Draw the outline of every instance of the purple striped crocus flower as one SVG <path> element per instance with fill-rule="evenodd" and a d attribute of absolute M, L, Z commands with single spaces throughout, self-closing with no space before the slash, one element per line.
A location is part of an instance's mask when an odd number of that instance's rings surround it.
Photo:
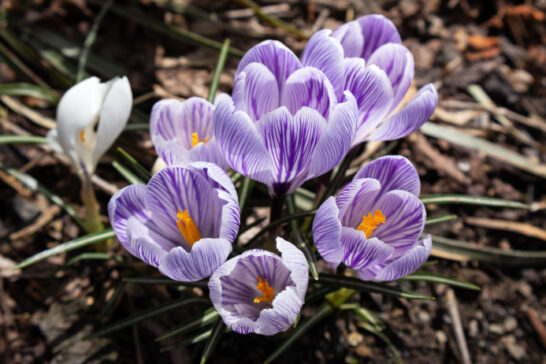
<path fill-rule="evenodd" d="M 310 39 L 303 53 L 303 59 L 327 74 L 339 97 L 341 90 L 350 91 L 356 99 L 359 110 L 356 134 L 353 145 L 372 140 L 392 140 L 404 137 L 418 129 L 432 114 L 437 104 L 437 92 L 432 84 L 425 85 L 404 108 L 389 117 L 392 112 L 397 108 L 408 90 L 414 77 L 414 59 L 409 50 L 401 44 L 401 38 L 394 24 L 384 16 L 375 14 L 364 16 L 343 25 L 334 31 L 322 30 L 314 34 Z"/>
<path fill-rule="evenodd" d="M 242 334 L 255 333 L 263 335 L 273 335 L 287 330 L 295 321 L 303 305 L 308 283 L 308 264 L 302 252 L 292 244 L 281 238 L 277 238 L 277 249 L 282 253 L 280 257 L 272 252 L 263 250 L 249 250 L 227 261 L 214 272 L 210 278 L 209 283 L 210 296 L 215 308 L 228 326 L 236 332 Z"/>
<path fill-rule="evenodd" d="M 184 166 L 170 166 L 155 174 L 146 185 L 132 185 L 124 188 L 115 194 L 109 202 L 108 209 L 111 224 L 122 245 L 132 254 L 148 264 L 158 268 L 161 273 L 175 280 L 188 282 L 200 280 L 209 276 L 226 260 L 232 249 L 232 244 L 237 234 L 240 222 L 239 209 L 236 191 L 230 179 L 222 169 L 212 163 L 198 162 Z"/>
<path fill-rule="evenodd" d="M 214 163 L 226 170 L 228 166 L 223 156 L 219 151 L 214 134 L 212 123 L 215 106 L 206 100 L 198 97 L 192 97 L 182 102 L 174 99 L 161 100 L 154 105 L 150 119 L 150 135 L 158 155 L 169 165 L 185 164 L 198 161 L 202 161 Z"/>
<path fill-rule="evenodd" d="M 269 40 L 259 44 L 249 50 L 239 64 L 234 84 L 233 97 L 224 96 L 217 98 L 214 120 L 214 130 L 220 149 L 233 169 L 246 176 L 266 184 L 273 196 L 291 193 L 306 180 L 321 175 L 330 170 L 346 155 L 354 139 L 358 109 L 354 98 L 350 93 L 334 87 L 329 78 L 335 78 L 325 66 L 323 72 L 304 56 L 301 62 L 292 51 L 278 41 Z M 328 47 L 322 47 L 312 53 L 322 53 L 326 59 L 330 53 Z M 338 68 L 342 63 L 342 57 L 337 64 L 331 61 L 331 66 Z M 337 43 L 332 37 L 330 44 Z M 339 43 L 339 52 L 344 53 Z"/>
<path fill-rule="evenodd" d="M 399 156 L 386 156 L 375 160 L 365 166 L 356 174 L 355 178 L 340 191 L 336 198 L 330 197 L 320 207 L 313 222 L 313 233 L 315 244 L 319 253 L 334 269 L 342 262 L 355 271 L 361 279 L 387 281 L 399 279 L 413 272 L 423 264 L 430 254 L 432 243 L 429 235 L 420 242 L 419 238 L 423 230 L 426 218 L 425 206 L 419 199 L 420 181 L 416 170 L 406 158 Z"/>

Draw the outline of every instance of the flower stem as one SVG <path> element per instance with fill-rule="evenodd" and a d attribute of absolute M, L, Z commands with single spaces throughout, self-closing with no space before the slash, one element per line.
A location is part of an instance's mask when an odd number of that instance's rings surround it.
<path fill-rule="evenodd" d="M 278 220 L 282 217 L 282 213 L 285 200 L 286 199 L 284 194 L 280 195 L 277 195 L 272 198 L 270 209 L 270 217 L 269 224 L 270 224 Z M 278 226 L 270 231 L 269 235 L 264 244 L 263 248 L 271 251 L 275 251 L 275 239 L 279 234 L 282 228 L 282 225 L 278 225 Z"/>
<path fill-rule="evenodd" d="M 85 208 L 84 228 L 88 234 L 99 232 L 104 230 L 104 226 L 101 220 L 100 211 L 100 207 L 97 201 L 90 177 L 84 176 L 82 180 L 81 198 Z M 111 240 L 96 245 L 98 251 L 104 252 L 108 250 Z"/>

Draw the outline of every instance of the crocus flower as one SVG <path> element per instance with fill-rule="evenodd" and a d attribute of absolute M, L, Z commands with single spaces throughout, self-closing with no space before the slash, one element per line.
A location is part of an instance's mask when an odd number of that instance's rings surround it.
<path fill-rule="evenodd" d="M 214 130 L 220 149 L 233 169 L 246 176 L 266 184 L 273 196 L 291 193 L 306 180 L 324 174 L 338 164 L 348 151 L 354 138 L 357 108 L 355 100 L 350 92 L 339 94 L 329 80 L 328 74 L 300 60 L 279 41 L 263 41 L 249 50 L 239 64 L 235 81 L 232 99 L 224 95 L 217 98 L 214 119 Z"/>
<path fill-rule="evenodd" d="M 238 232 L 240 219 L 236 192 L 232 182 L 222 169 L 212 163 L 198 162 L 184 166 L 170 166 L 160 171 L 153 176 L 147 185 L 131 185 L 117 192 L 109 202 L 108 209 L 111 224 L 122 245 L 132 254 L 148 264 L 158 268 L 165 275 L 177 281 L 196 281 L 207 277 L 226 260 L 232 249 L 232 244 Z"/>
<path fill-rule="evenodd" d="M 409 88 L 414 76 L 414 59 L 409 50 L 401 44 L 400 36 L 393 23 L 383 16 L 374 14 L 364 16 L 343 25 L 334 31 L 322 30 L 314 34 L 310 39 L 303 53 L 302 59 L 325 72 L 337 91 L 338 97 L 342 90 L 349 91 L 355 96 L 359 110 L 357 129 L 353 145 L 372 140 L 392 140 L 404 137 L 418 129 L 432 114 L 437 104 L 437 93 L 433 85 L 429 84 L 420 89 L 409 104 L 393 115 L 388 117 L 399 105 Z"/>
<path fill-rule="evenodd" d="M 183 102 L 173 99 L 159 101 L 153 107 L 150 120 L 150 135 L 159 156 L 169 165 L 181 164 L 199 161 L 215 163 L 224 169 L 229 168 L 218 148 L 212 125 L 214 106 L 206 100 L 198 97 L 192 97 Z"/>
<path fill-rule="evenodd" d="M 386 156 L 375 160 L 365 166 L 356 174 L 355 178 L 340 191 L 336 198 L 330 197 L 320 207 L 313 222 L 313 233 L 315 244 L 319 253 L 334 269 L 342 262 L 355 271 L 361 279 L 387 281 L 399 279 L 413 272 L 423 264 L 430 254 L 432 242 L 429 235 L 423 241 L 418 240 L 423 231 L 426 215 L 423 203 L 417 197 L 420 190 L 420 181 L 416 170 L 406 158 L 399 156 Z"/>
<path fill-rule="evenodd" d="M 308 265 L 303 253 L 292 244 L 281 238 L 277 238 L 277 249 L 281 252 L 281 257 L 269 251 L 261 250 L 249 250 L 227 261 L 214 272 L 210 278 L 209 283 L 210 296 L 215 308 L 227 325 L 236 332 L 242 334 L 255 333 L 263 335 L 273 335 L 287 330 L 295 321 L 303 304 L 308 284 Z"/>
<path fill-rule="evenodd" d="M 78 174 L 88 176 L 94 173 L 98 161 L 118 137 L 124 128 L 129 118 L 132 105 L 132 94 L 128 79 L 124 77 L 117 77 L 107 82 L 101 83 L 97 77 L 91 77 L 70 88 L 63 96 L 58 104 L 56 113 L 57 129 L 50 131 L 47 136 L 49 145 L 55 150 L 67 154 Z"/>

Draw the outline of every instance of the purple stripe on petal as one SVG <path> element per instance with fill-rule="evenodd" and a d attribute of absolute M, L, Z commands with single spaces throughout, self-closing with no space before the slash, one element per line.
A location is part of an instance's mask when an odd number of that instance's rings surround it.
<path fill-rule="evenodd" d="M 402 109 L 393 115 L 377 128 L 377 129 L 369 138 L 369 140 L 378 140 L 385 141 L 398 139 L 406 136 L 415 131 L 425 123 L 432 114 L 438 103 L 438 98 L 436 90 L 432 84 L 428 84 L 420 89 L 413 99 Z"/>
<path fill-rule="evenodd" d="M 357 116 L 357 107 L 354 98 L 350 92 L 346 92 L 346 101 L 335 106 L 329 120 L 327 128 L 322 134 L 313 153 L 310 167 L 309 178 L 322 175 L 336 166 L 345 156 L 348 152 L 355 135 Z"/>
<path fill-rule="evenodd" d="M 386 281 L 390 281 L 402 278 L 416 271 L 428 258 L 430 254 L 432 246 L 433 245 L 429 234 L 428 236 L 407 252 L 402 256 L 388 264 L 384 268 L 375 278 L 377 280 Z"/>
<path fill-rule="evenodd" d="M 239 73 L 238 73 L 234 83 L 233 96 L 233 100 L 236 111 L 243 111 L 247 113 L 252 121 L 257 121 L 266 113 L 273 110 L 279 106 L 279 98 L 280 100 L 278 85 L 274 75 L 269 70 L 266 66 L 260 63 L 250 63 Z"/>
<path fill-rule="evenodd" d="M 401 43 L 400 35 L 392 22 L 382 15 L 376 14 L 362 16 L 354 21 L 360 24 L 361 29 L 364 40 L 364 45 L 360 56 L 366 60 L 381 46 L 388 43 Z"/>
<path fill-rule="evenodd" d="M 306 67 L 296 71 L 290 75 L 286 82 L 281 98 L 281 104 L 287 107 L 290 112 L 294 115 L 304 106 L 317 110 L 321 114 L 327 119 L 337 99 L 333 88 L 330 82 L 324 73 L 313 67 Z"/>
<path fill-rule="evenodd" d="M 324 29 L 314 34 L 309 40 L 303 51 L 302 58 L 302 65 L 314 67 L 322 71 L 330 81 L 334 88 L 337 100 L 340 100 L 343 95 L 343 87 L 344 69 L 343 64 L 344 54 L 343 47 L 337 39 L 330 37 L 331 31 Z"/>
<path fill-rule="evenodd" d="M 255 62 L 265 65 L 273 74 L 277 80 L 279 92 L 282 92 L 285 80 L 289 77 L 290 74 L 301 67 L 301 63 L 294 53 L 283 44 L 281 42 L 273 40 L 266 40 L 255 46 L 250 49 L 241 60 L 238 66 L 237 73 L 238 74 L 243 71 L 248 64 Z"/>
<path fill-rule="evenodd" d="M 209 239 L 205 238 L 198 241 L 193 245 L 189 253 L 180 247 L 173 248 L 164 258 L 159 266 L 159 269 L 161 273 L 177 281 L 191 282 L 200 280 L 209 276 L 221 265 L 225 262 L 232 249 L 231 243 L 224 239 Z"/>
<path fill-rule="evenodd" d="M 305 296 L 307 289 L 309 274 L 309 267 L 306 259 L 303 253 L 298 248 L 279 236 L 276 240 L 276 246 L 281 254 L 281 258 L 283 263 L 291 272 L 290 276 L 292 280 L 296 285 L 296 292 L 303 303 Z"/>
<path fill-rule="evenodd" d="M 367 239 L 365 234 L 361 231 L 345 227 L 342 230 L 341 242 L 343 253 L 343 263 L 358 272 L 362 279 L 370 280 L 374 278 L 378 266 L 389 258 L 395 249 L 389 246 L 377 238 Z"/>
<path fill-rule="evenodd" d="M 423 230 L 426 217 L 426 212 L 423 203 L 414 195 L 406 191 L 396 190 L 382 195 L 378 202 L 373 206 L 374 211 L 369 211 L 373 213 L 377 208 L 381 211 L 385 217 L 385 223 L 379 225 L 372 234 L 372 237 L 376 237 L 396 249 L 392 257 L 395 258 L 403 254 L 416 242 Z"/>
<path fill-rule="evenodd" d="M 303 108 L 293 117 L 285 107 L 281 107 L 273 112 L 266 114 L 256 125 L 265 145 L 273 160 L 274 182 L 278 184 L 288 183 L 295 179 L 300 174 L 305 173 L 311 161 L 311 155 L 319 138 L 326 126 L 326 122 L 318 112 L 308 108 Z"/>
<path fill-rule="evenodd" d="M 127 221 L 132 217 L 137 218 L 142 224 L 149 220 L 149 216 L 145 209 L 145 203 L 146 185 L 132 185 L 124 188 L 116 193 L 110 200 L 108 204 L 108 213 L 111 225 L 121 243 L 125 245 L 128 241 L 126 229 L 127 227 Z"/>
<path fill-rule="evenodd" d="M 239 112 L 233 112 L 233 106 L 228 96 L 221 98 L 217 98 L 216 110 L 214 114 L 214 123 L 215 135 L 220 149 L 228 162 L 234 170 L 246 176 L 266 184 L 271 181 L 271 171 L 273 166 L 273 162 L 254 124 L 245 113 Z"/>
<path fill-rule="evenodd" d="M 402 100 L 409 88 L 414 75 L 414 60 L 412 54 L 407 48 L 400 44 L 389 43 L 382 46 L 373 53 L 367 64 L 369 66 L 373 64 L 384 70 L 389 78 L 393 91 L 393 101 L 391 105 L 390 111 L 394 110 Z"/>
<path fill-rule="evenodd" d="M 358 171 L 353 179 L 370 178 L 376 179 L 381 183 L 381 187 L 383 194 L 392 190 L 404 190 L 418 196 L 420 192 L 420 180 L 417 171 L 408 159 L 402 156 L 396 155 L 391 156 L 386 156 L 378 158 L 367 164 Z"/>
<path fill-rule="evenodd" d="M 263 335 L 270 336 L 288 330 L 295 321 L 300 311 L 303 304 L 302 300 L 298 295 L 293 287 L 290 287 L 279 294 L 278 294 L 273 302 L 273 308 L 262 310 L 257 322 L 257 327 L 255 333 Z"/>
<path fill-rule="evenodd" d="M 314 242 L 317 250 L 326 262 L 336 269 L 343 259 L 343 254 L 341 244 L 341 223 L 338 218 L 339 212 L 333 197 L 329 197 L 319 208 L 313 221 L 312 229 Z"/>
<path fill-rule="evenodd" d="M 332 33 L 332 37 L 338 40 L 341 44 L 343 48 L 345 58 L 352 57 L 361 57 L 364 43 L 364 38 L 362 33 L 361 28 L 359 23 L 355 21 L 351 21 L 342 25 L 338 28 Z"/>
<path fill-rule="evenodd" d="M 229 166 L 223 155 L 220 151 L 216 138 L 212 137 L 205 143 L 199 143 L 186 153 L 187 155 L 187 159 L 191 162 L 198 162 L 200 161 L 213 163 L 217 165 L 224 170 L 229 169 Z"/>
<path fill-rule="evenodd" d="M 379 181 L 370 178 L 368 179 L 355 180 L 350 184 L 350 188 L 346 189 L 344 188 L 340 193 L 341 197 L 340 202 L 348 201 L 340 209 L 340 214 L 339 214 L 342 225 L 355 228 L 359 226 L 362 221 L 363 216 L 375 211 L 375 202 L 380 195 L 381 187 Z M 357 191 L 355 188 L 358 183 L 360 185 Z"/>
<path fill-rule="evenodd" d="M 128 231 L 128 243 L 122 245 L 132 254 L 146 263 L 157 268 L 163 258 L 174 245 L 167 240 L 149 230 L 146 226 L 136 219 L 137 218 L 131 217 L 127 223 Z"/>

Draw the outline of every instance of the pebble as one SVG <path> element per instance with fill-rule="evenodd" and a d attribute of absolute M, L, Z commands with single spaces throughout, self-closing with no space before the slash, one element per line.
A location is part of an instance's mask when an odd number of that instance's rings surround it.
<path fill-rule="evenodd" d="M 441 344 L 445 344 L 447 341 L 447 336 L 444 332 L 439 330 L 440 331 L 436 331 L 435 336 L 436 336 L 436 340 Z"/>
<path fill-rule="evenodd" d="M 430 314 L 428 312 L 424 311 L 419 311 L 418 313 L 418 317 L 421 322 L 426 323 L 430 322 L 431 318 Z"/>
<path fill-rule="evenodd" d="M 489 332 L 499 335 L 505 334 L 504 333 L 505 331 L 503 325 L 499 324 L 490 324 L 489 327 Z"/>
<path fill-rule="evenodd" d="M 358 346 L 357 346 L 355 350 L 357 355 L 361 357 L 371 357 L 372 355 L 372 350 L 368 347 L 362 344 Z"/>
<path fill-rule="evenodd" d="M 348 344 L 351 346 L 356 346 L 363 342 L 364 338 L 364 336 L 358 332 L 356 331 L 352 331 L 347 337 Z"/>
<path fill-rule="evenodd" d="M 516 319 L 513 317 L 510 316 L 506 318 L 503 325 L 506 332 L 510 332 L 517 328 L 518 324 Z"/>
<path fill-rule="evenodd" d="M 502 342 L 504 346 L 512 357 L 512 358 L 516 360 L 520 360 L 524 358 L 526 354 L 525 350 L 522 346 L 518 344 L 514 336 L 512 335 L 508 335 L 510 336 L 505 336 L 501 338 L 501 342 Z"/>
<path fill-rule="evenodd" d="M 468 330 L 469 328 L 469 335 L 470 337 L 474 337 L 478 336 L 479 332 L 478 322 L 475 320 L 471 320 L 469 323 Z"/>

